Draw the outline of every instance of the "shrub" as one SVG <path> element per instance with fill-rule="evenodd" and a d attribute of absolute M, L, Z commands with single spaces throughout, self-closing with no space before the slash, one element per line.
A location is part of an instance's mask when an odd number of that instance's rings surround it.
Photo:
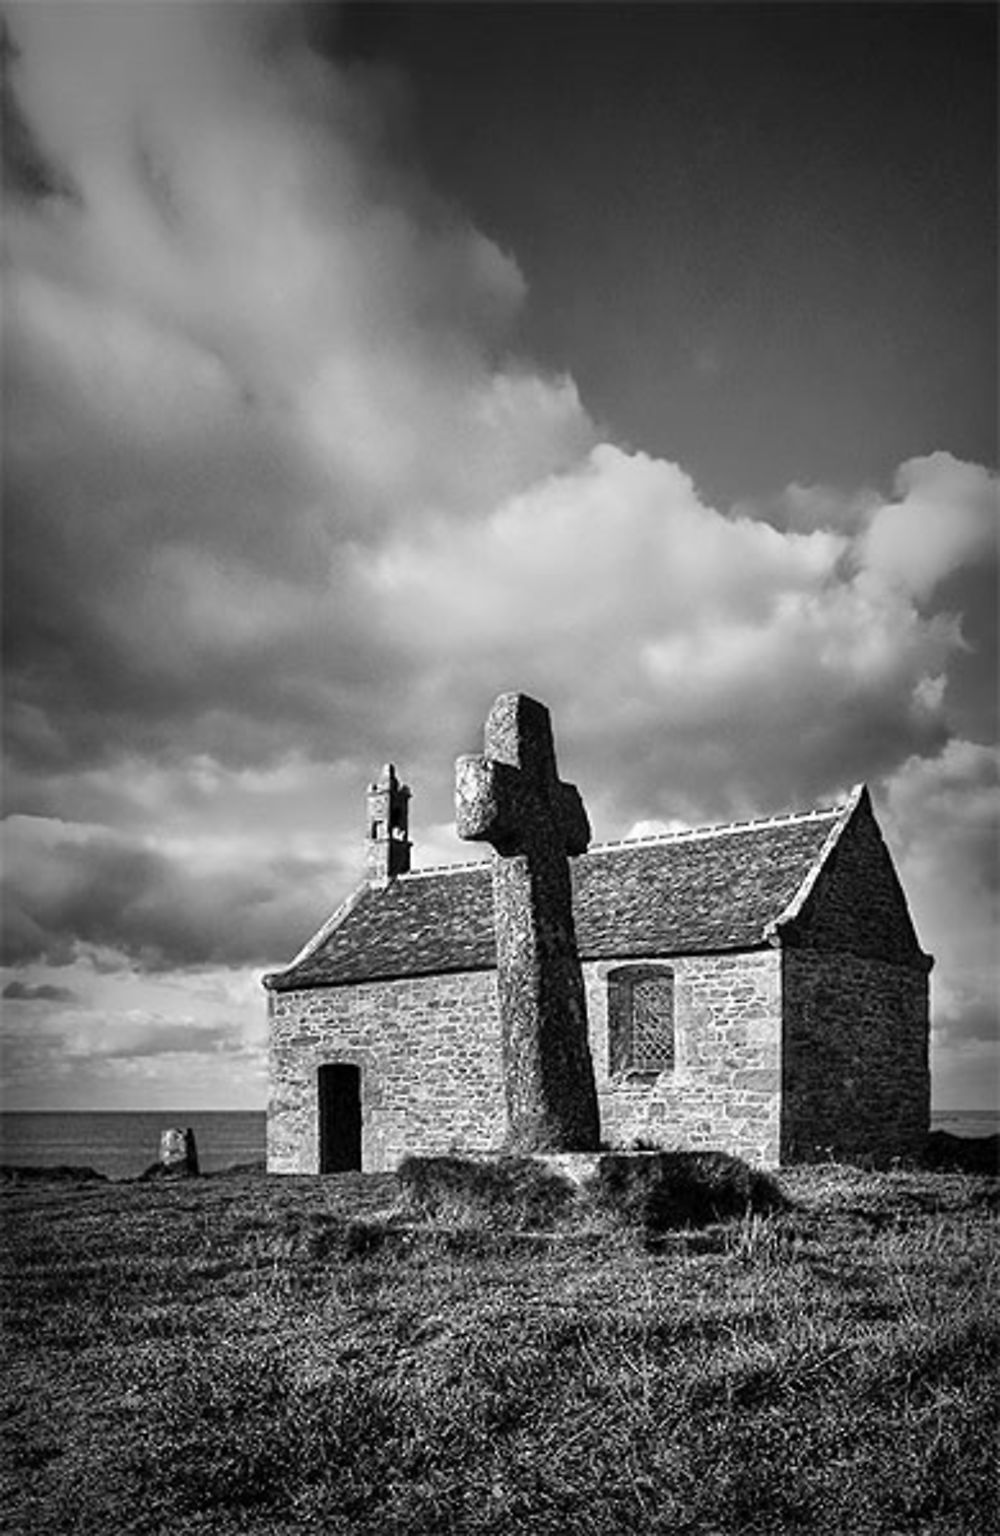
<path fill-rule="evenodd" d="M 956 1136 L 938 1129 L 928 1135 L 924 1150 L 923 1163 L 927 1168 L 991 1175 L 1000 1173 L 1000 1135 L 995 1134 L 976 1138 Z"/>
<path fill-rule="evenodd" d="M 789 1205 L 773 1178 L 734 1156 L 719 1152 L 666 1151 L 643 1154 L 610 1154 L 602 1157 L 586 1189 L 594 1208 L 651 1234 L 684 1227 L 696 1227 L 744 1215 L 749 1211 L 764 1213 L 785 1209 Z"/>

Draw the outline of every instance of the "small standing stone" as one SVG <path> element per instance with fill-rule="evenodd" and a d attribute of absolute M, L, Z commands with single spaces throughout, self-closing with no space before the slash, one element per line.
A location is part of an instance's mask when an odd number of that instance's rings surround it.
<path fill-rule="evenodd" d="M 599 1111 L 588 1041 L 585 993 L 576 944 L 568 857 L 586 851 L 591 832 L 578 789 L 558 779 L 549 710 L 524 694 L 508 693 L 496 699 L 485 726 L 485 756 L 461 756 L 456 763 L 457 834 L 464 839 L 489 841 L 494 846 L 493 877 L 503 1074 L 508 1120 L 508 1149 L 521 1153 L 595 1150 L 599 1143 Z"/>
<path fill-rule="evenodd" d="M 197 1175 L 200 1171 L 194 1129 L 168 1128 L 161 1133 L 160 1142 L 159 1165 L 167 1172 L 183 1175 Z"/>

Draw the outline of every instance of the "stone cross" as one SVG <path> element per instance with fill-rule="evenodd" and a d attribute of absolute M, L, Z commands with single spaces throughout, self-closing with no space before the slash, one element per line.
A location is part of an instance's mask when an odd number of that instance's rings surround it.
<path fill-rule="evenodd" d="M 575 937 L 568 856 L 584 853 L 590 838 L 589 822 L 577 788 L 558 779 L 549 710 L 524 694 L 506 693 L 496 699 L 485 725 L 485 756 L 462 756 L 456 762 L 457 832 L 462 839 L 488 841 L 494 846 L 493 879 L 503 1071 L 508 1118 L 508 1149 L 517 1153 L 597 1150 L 599 1140 L 599 1113 L 588 1041 L 585 994 Z"/>

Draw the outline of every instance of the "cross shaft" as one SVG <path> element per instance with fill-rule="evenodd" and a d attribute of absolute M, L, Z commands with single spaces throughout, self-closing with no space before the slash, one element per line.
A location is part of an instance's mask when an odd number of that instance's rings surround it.
<path fill-rule="evenodd" d="M 457 830 L 462 838 L 490 842 L 494 848 L 493 879 L 502 1054 L 510 1149 L 518 1152 L 592 1150 L 599 1142 L 599 1118 L 587 1033 L 585 993 L 576 944 L 568 857 L 585 852 L 590 837 L 589 822 L 578 791 L 558 778 L 550 717 L 546 706 L 520 693 L 499 695 L 486 722 L 484 755 L 459 757 L 456 767 Z"/>

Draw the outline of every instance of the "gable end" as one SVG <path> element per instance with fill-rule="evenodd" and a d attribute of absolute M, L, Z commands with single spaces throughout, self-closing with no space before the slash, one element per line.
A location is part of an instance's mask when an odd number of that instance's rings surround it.
<path fill-rule="evenodd" d="M 875 817 L 868 789 L 860 785 L 853 793 L 845 811 L 795 898 L 774 925 L 775 938 L 786 947 L 843 953 L 878 960 L 926 973 L 934 962 L 921 948 L 899 878 Z"/>

